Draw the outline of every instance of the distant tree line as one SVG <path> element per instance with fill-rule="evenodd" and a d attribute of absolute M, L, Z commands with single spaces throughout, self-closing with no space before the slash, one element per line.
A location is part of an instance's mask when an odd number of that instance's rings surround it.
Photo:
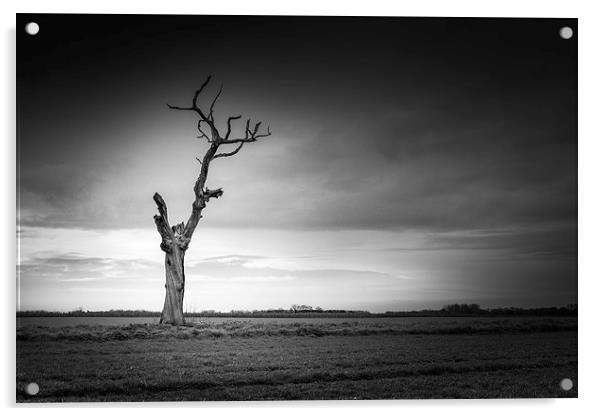
<path fill-rule="evenodd" d="M 196 312 L 186 312 L 184 316 L 191 317 L 269 317 L 276 318 L 297 317 L 301 318 L 306 317 L 407 317 L 434 316 L 486 316 L 513 315 L 546 316 L 576 316 L 578 311 L 576 303 L 560 307 L 530 308 L 507 307 L 483 309 L 477 304 L 449 304 L 438 310 L 428 309 L 413 311 L 390 311 L 383 313 L 373 313 L 366 311 L 335 309 L 324 309 L 307 305 L 298 305 L 294 304 L 288 310 L 283 308 L 258 310 L 232 310 L 228 312 L 222 312 L 211 310 L 207 310 Z M 68 312 L 57 312 L 40 310 L 32 311 L 17 311 L 17 317 L 158 317 L 162 314 L 158 311 L 113 309 L 106 311 L 92 311 L 79 309 Z"/>
<path fill-rule="evenodd" d="M 78 308 L 77 310 L 65 312 L 38 310 L 30 311 L 17 311 L 17 317 L 153 317 L 160 316 L 160 312 L 155 311 L 137 310 L 129 310 L 113 309 L 106 311 L 91 311 Z"/>
<path fill-rule="evenodd" d="M 432 310 L 428 309 L 415 311 L 392 311 L 377 315 L 384 316 L 400 317 L 409 316 L 495 316 L 502 315 L 507 316 L 511 315 L 534 316 L 577 316 L 578 309 L 576 304 L 571 304 L 561 307 L 523 308 L 518 307 L 482 308 L 477 304 L 452 304 L 444 306 L 441 310 Z"/>

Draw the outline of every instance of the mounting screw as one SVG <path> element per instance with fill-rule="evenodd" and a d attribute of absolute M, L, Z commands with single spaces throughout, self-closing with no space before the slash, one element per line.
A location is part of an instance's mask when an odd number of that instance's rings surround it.
<path fill-rule="evenodd" d="M 36 383 L 30 383 L 26 386 L 25 391 L 27 394 L 32 396 L 37 394 L 39 391 L 39 385 Z"/>
<path fill-rule="evenodd" d="M 573 383 L 571 379 L 567 378 L 561 380 L 560 385 L 561 389 L 565 391 L 570 391 L 573 387 Z"/>
<path fill-rule="evenodd" d="M 565 26 L 566 27 L 562 27 L 559 31 L 559 34 L 561 38 L 567 40 L 573 37 L 573 31 L 571 27 Z"/>
<path fill-rule="evenodd" d="M 38 24 L 34 22 L 30 22 L 25 25 L 25 31 L 30 35 L 36 35 L 39 31 L 40 29 Z"/>

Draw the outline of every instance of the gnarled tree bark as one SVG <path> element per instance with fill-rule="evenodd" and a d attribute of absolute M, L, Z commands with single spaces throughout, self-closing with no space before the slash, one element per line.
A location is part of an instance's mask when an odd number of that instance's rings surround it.
<path fill-rule="evenodd" d="M 194 196 L 191 213 L 186 224 L 180 223 L 174 226 L 170 226 L 167 213 L 167 206 L 161 195 L 155 193 L 153 197 L 159 212 L 154 218 L 157 229 L 161 237 L 161 250 L 165 252 L 166 288 L 164 306 L 161 316 L 160 323 L 176 325 L 184 325 L 183 301 L 185 285 L 184 262 L 185 253 L 198 224 L 202 216 L 202 212 L 211 198 L 219 198 L 223 193 L 222 189 L 211 190 L 205 187 L 211 162 L 215 159 L 232 156 L 238 153 L 245 143 L 255 142 L 260 138 L 272 135 L 268 126 L 266 133 L 260 133 L 261 122 L 257 122 L 253 128 L 250 127 L 250 118 L 246 122 L 244 135 L 237 138 L 231 138 L 232 128 L 232 122 L 241 118 L 241 116 L 232 116 L 227 118 L 227 131 L 225 135 L 221 135 L 215 124 L 214 115 L 214 106 L 222 91 L 221 87 L 210 106 L 209 112 L 205 113 L 198 105 L 198 100 L 200 95 L 211 80 L 210 75 L 195 93 L 190 107 L 167 106 L 171 109 L 195 112 L 199 117 L 197 128 L 201 135 L 196 138 L 208 140 L 209 146 L 202 160 L 197 158 L 201 165 L 198 177 L 193 188 Z M 238 145 L 233 149 L 227 152 L 217 153 L 221 145 Z M 206 125 L 211 133 L 207 134 L 203 130 Z"/>

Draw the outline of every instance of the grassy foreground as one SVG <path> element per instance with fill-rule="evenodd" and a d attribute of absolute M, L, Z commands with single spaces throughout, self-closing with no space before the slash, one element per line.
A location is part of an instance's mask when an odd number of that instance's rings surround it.
<path fill-rule="evenodd" d="M 17 401 L 24 401 L 272 400 L 301 399 L 475 398 L 488 397 L 577 397 L 577 335 L 575 318 L 554 318 L 512 319 L 406 323 L 384 321 L 331 323 L 230 321 L 219 323 L 197 323 L 190 327 L 176 328 L 153 325 L 134 325 L 118 327 L 86 326 L 60 328 L 30 327 L 19 328 L 17 335 Z M 31 382 L 39 383 L 40 391 L 36 396 L 25 395 L 24 386 Z M 576 386 L 566 393 L 558 387 L 562 378 L 571 378 Z"/>

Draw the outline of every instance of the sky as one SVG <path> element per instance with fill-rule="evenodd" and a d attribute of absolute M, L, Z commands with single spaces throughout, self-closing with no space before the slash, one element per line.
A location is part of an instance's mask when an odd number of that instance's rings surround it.
<path fill-rule="evenodd" d="M 33 20 L 41 25 L 38 36 L 17 33 L 18 201 L 18 308 L 56 310 L 161 309 L 164 301 L 164 260 L 153 218 L 156 208 L 151 196 L 158 191 L 167 203 L 171 224 L 186 220 L 190 213 L 194 183 L 207 143 L 197 139 L 195 115 L 167 109 L 166 103 L 185 106 L 208 75 L 214 76 L 200 102 L 207 107 L 222 83 L 224 90 L 216 105 L 217 126 L 223 129 L 228 116 L 241 114 L 271 127 L 271 137 L 244 146 L 237 155 L 212 162 L 207 186 L 225 190 L 222 198 L 209 202 L 186 254 L 185 310 L 253 310 L 304 304 L 325 308 L 381 311 L 438 308 L 450 303 L 478 303 L 483 306 L 559 306 L 577 302 L 577 24 L 576 19 L 482 19 L 74 15 L 21 15 L 17 16 L 18 28 Z M 562 26 L 571 26 L 576 36 L 566 41 L 557 34 Z"/>

